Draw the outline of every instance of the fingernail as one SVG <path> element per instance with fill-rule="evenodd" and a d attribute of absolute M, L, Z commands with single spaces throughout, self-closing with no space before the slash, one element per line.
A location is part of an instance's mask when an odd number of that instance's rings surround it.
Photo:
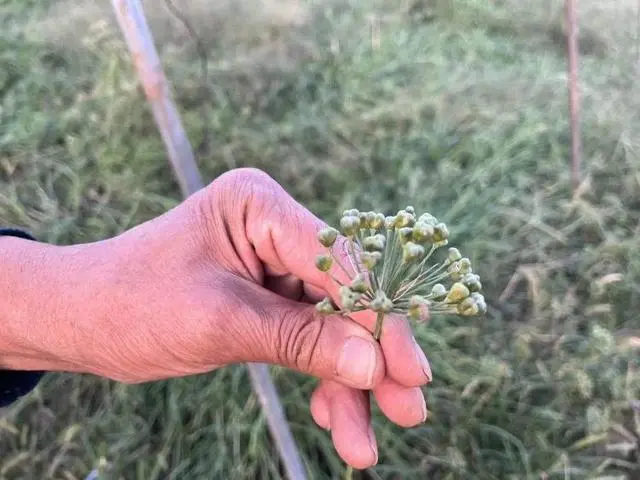
<path fill-rule="evenodd" d="M 377 464 L 378 460 L 378 453 L 377 444 L 375 439 L 375 435 L 372 424 L 369 427 L 368 437 L 369 436 L 370 447 L 373 453 L 374 457 L 374 465 Z"/>
<path fill-rule="evenodd" d="M 419 390 L 420 398 L 421 396 L 422 418 L 421 423 L 423 423 L 426 421 L 428 413 L 427 410 L 426 401 L 424 395 L 421 390 Z"/>
<path fill-rule="evenodd" d="M 339 357 L 336 369 L 339 376 L 352 383 L 362 388 L 372 387 L 372 383 L 376 365 L 376 355 L 375 348 L 372 343 L 359 337 L 350 337 L 345 343 Z"/>
<path fill-rule="evenodd" d="M 413 340 L 416 354 L 419 362 L 424 373 L 427 378 L 428 382 L 432 382 L 432 372 L 429 363 L 425 354 L 421 347 L 418 344 L 415 338 Z"/>

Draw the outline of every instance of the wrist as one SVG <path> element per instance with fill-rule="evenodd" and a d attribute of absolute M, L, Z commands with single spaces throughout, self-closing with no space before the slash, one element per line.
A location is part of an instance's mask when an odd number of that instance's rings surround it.
<path fill-rule="evenodd" d="M 81 371 L 82 360 L 79 354 L 80 332 L 74 329 L 77 324 L 72 316 L 76 314 L 71 307 L 77 294 L 69 289 L 82 281 L 82 268 L 78 260 L 82 257 L 83 247 L 61 247 L 10 236 L 1 236 L 0 241 L 0 257 L 2 261 L 0 272 L 0 363 L 0 369 L 46 371 Z"/>

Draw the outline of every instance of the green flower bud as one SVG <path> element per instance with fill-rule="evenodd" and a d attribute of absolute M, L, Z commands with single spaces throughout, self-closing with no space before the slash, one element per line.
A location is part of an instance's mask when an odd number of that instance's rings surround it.
<path fill-rule="evenodd" d="M 404 245 L 403 250 L 403 260 L 405 263 L 409 263 L 420 260 L 424 257 L 425 253 L 425 249 L 420 245 L 416 244 L 412 242 L 409 242 Z"/>
<path fill-rule="evenodd" d="M 435 226 L 439 223 L 437 218 L 432 215 L 428 213 L 424 213 L 419 217 L 418 221 L 421 222 L 434 226 Z"/>
<path fill-rule="evenodd" d="M 356 303 L 361 299 L 361 295 L 355 292 L 349 287 L 342 285 L 339 290 L 341 302 L 343 306 L 343 310 L 347 312 L 352 311 L 355 307 Z"/>
<path fill-rule="evenodd" d="M 335 228 L 327 227 L 320 230 L 318 234 L 318 240 L 323 246 L 328 248 L 333 246 L 337 238 L 339 232 Z"/>
<path fill-rule="evenodd" d="M 332 257 L 328 255 L 319 255 L 316 257 L 315 264 L 319 271 L 325 272 L 329 271 L 332 265 L 333 261 Z"/>
<path fill-rule="evenodd" d="M 378 251 L 374 251 L 372 252 L 362 252 L 360 255 L 360 259 L 365 268 L 370 271 L 374 269 L 376 265 L 382 258 L 382 254 Z"/>
<path fill-rule="evenodd" d="M 386 295 L 382 290 L 377 290 L 374 299 L 370 302 L 369 307 L 372 310 L 377 312 L 388 313 L 392 310 L 393 306 L 392 302 Z"/>
<path fill-rule="evenodd" d="M 410 227 L 403 227 L 398 230 L 399 240 L 400 238 L 400 243 L 404 245 L 405 244 L 410 241 L 411 241 L 413 233 L 413 229 Z"/>
<path fill-rule="evenodd" d="M 385 247 L 386 239 L 385 235 L 379 234 L 375 234 L 377 235 L 366 237 L 364 238 L 363 243 L 365 250 L 370 251 L 383 251 Z"/>
<path fill-rule="evenodd" d="M 434 226 L 434 233 L 433 240 L 435 245 L 440 246 L 448 244 L 449 231 L 444 223 L 439 223 Z"/>
<path fill-rule="evenodd" d="M 358 216 L 344 216 L 340 221 L 340 225 L 342 232 L 346 235 L 350 237 L 356 234 L 360 226 L 360 222 Z"/>
<path fill-rule="evenodd" d="M 405 209 L 406 212 L 412 215 L 415 215 L 415 210 L 413 206 L 407 206 Z"/>
<path fill-rule="evenodd" d="M 446 297 L 445 301 L 448 303 L 458 303 L 470 296 L 470 292 L 468 288 L 462 283 L 456 282 L 452 286 L 449 292 Z"/>
<path fill-rule="evenodd" d="M 396 221 L 396 217 L 394 216 L 388 216 L 386 217 L 385 218 L 385 227 L 387 230 L 391 230 L 395 228 Z"/>
<path fill-rule="evenodd" d="M 465 274 L 473 273 L 472 272 L 471 261 L 467 258 L 463 258 L 459 261 L 460 267 L 460 273 Z"/>
<path fill-rule="evenodd" d="M 434 227 L 426 222 L 418 221 L 413 228 L 413 241 L 417 243 L 422 244 L 432 242 L 434 233 Z"/>
<path fill-rule="evenodd" d="M 462 277 L 460 262 L 459 261 L 451 264 L 447 269 L 448 272 L 450 277 L 454 282 L 460 280 Z"/>
<path fill-rule="evenodd" d="M 380 213 L 376 213 L 373 218 L 370 222 L 370 228 L 377 230 L 379 230 L 384 226 L 385 222 L 385 217 L 384 215 Z"/>
<path fill-rule="evenodd" d="M 350 285 L 350 287 L 354 292 L 363 294 L 367 292 L 369 288 L 369 285 L 367 281 L 366 276 L 362 273 L 360 273 L 355 276 Z"/>
<path fill-rule="evenodd" d="M 410 306 L 407 312 L 408 318 L 419 323 L 423 323 L 428 321 L 430 317 L 430 313 L 429 311 L 428 304 L 420 304 L 412 307 Z"/>
<path fill-rule="evenodd" d="M 363 229 L 364 229 L 368 228 L 367 213 L 365 212 L 360 212 L 358 216 L 360 224 L 360 228 Z"/>
<path fill-rule="evenodd" d="M 478 292 L 482 289 L 482 285 L 480 281 L 480 277 L 476 274 L 468 273 L 463 275 L 461 280 L 464 285 L 472 292 Z"/>
<path fill-rule="evenodd" d="M 474 316 L 479 313 L 479 309 L 477 304 L 470 296 L 462 301 L 457 305 L 457 313 L 462 316 Z"/>
<path fill-rule="evenodd" d="M 316 304 L 316 310 L 324 314 L 329 314 L 336 313 L 336 310 L 333 305 L 332 301 L 328 298 L 324 298 L 323 300 Z"/>
<path fill-rule="evenodd" d="M 415 222 L 414 216 L 404 210 L 400 210 L 396 216 L 396 220 L 395 224 L 396 228 L 402 228 L 412 226 Z"/>
<path fill-rule="evenodd" d="M 450 249 L 449 247 L 447 261 L 449 264 L 457 261 L 461 260 L 462 256 L 460 252 L 457 248 L 453 247 L 451 247 Z"/>
<path fill-rule="evenodd" d="M 433 285 L 430 295 L 431 298 L 436 301 L 441 301 L 445 299 L 448 293 L 446 287 L 443 285 L 438 283 L 438 284 Z"/>
<path fill-rule="evenodd" d="M 376 217 L 376 213 L 372 211 L 371 212 L 367 212 L 366 217 L 367 228 L 374 228 L 373 225 L 375 221 Z"/>
<path fill-rule="evenodd" d="M 415 307 L 422 305 L 428 305 L 428 300 L 423 297 L 419 295 L 414 295 L 410 298 L 409 305 L 410 308 Z"/>
<path fill-rule="evenodd" d="M 487 312 L 487 307 L 485 299 L 483 295 L 477 292 L 472 292 L 470 298 L 472 298 L 478 307 L 479 313 L 484 314 Z"/>

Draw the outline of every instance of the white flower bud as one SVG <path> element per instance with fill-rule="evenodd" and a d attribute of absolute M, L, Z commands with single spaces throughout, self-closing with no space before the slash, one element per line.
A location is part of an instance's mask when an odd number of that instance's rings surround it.
<path fill-rule="evenodd" d="M 409 318 L 418 322 L 425 322 L 429 319 L 430 315 L 429 310 L 429 302 L 422 297 L 418 296 L 412 296 L 409 303 L 408 314 Z"/>
<path fill-rule="evenodd" d="M 413 228 L 409 227 L 403 227 L 398 230 L 398 233 L 400 241 L 403 245 L 412 240 L 413 232 Z"/>
<path fill-rule="evenodd" d="M 460 262 L 459 261 L 451 264 L 447 269 L 448 272 L 450 277 L 454 282 L 459 280 L 462 278 Z"/>
<path fill-rule="evenodd" d="M 355 276 L 350 285 L 350 287 L 354 292 L 363 294 L 366 293 L 369 288 L 369 285 L 367 281 L 366 276 L 362 273 L 360 273 Z"/>
<path fill-rule="evenodd" d="M 377 234 L 376 235 L 363 238 L 363 245 L 365 250 L 370 251 L 383 251 L 385 247 L 386 239 L 384 236 L 385 235 Z"/>
<path fill-rule="evenodd" d="M 438 223 L 434 228 L 434 234 L 433 238 L 434 244 L 439 245 L 446 245 L 448 242 L 449 232 L 446 225 L 443 223 Z"/>
<path fill-rule="evenodd" d="M 418 221 L 421 222 L 434 226 L 435 226 L 439 223 L 437 218 L 432 215 L 428 213 L 424 213 L 419 217 Z"/>
<path fill-rule="evenodd" d="M 340 221 L 340 226 L 342 231 L 345 235 L 350 237 L 356 234 L 360 226 L 360 219 L 356 216 L 344 216 Z"/>
<path fill-rule="evenodd" d="M 421 244 L 428 243 L 433 241 L 434 229 L 433 225 L 420 221 L 414 225 L 412 238 L 414 242 Z"/>
<path fill-rule="evenodd" d="M 394 216 L 388 216 L 386 217 L 385 218 L 385 227 L 387 230 L 391 230 L 395 228 L 396 221 L 396 217 Z"/>
<path fill-rule="evenodd" d="M 467 258 L 463 258 L 459 261 L 460 265 L 460 273 L 465 274 L 472 273 L 471 261 Z"/>
<path fill-rule="evenodd" d="M 403 260 L 405 263 L 409 263 L 417 261 L 423 258 L 425 254 L 425 249 L 420 245 L 416 244 L 412 242 L 407 242 L 403 248 Z"/>
<path fill-rule="evenodd" d="M 485 299 L 485 297 L 481 294 L 477 292 L 472 292 L 470 298 L 472 298 L 478 307 L 479 313 L 483 314 L 487 312 L 487 307 Z"/>
<path fill-rule="evenodd" d="M 324 299 L 316 304 L 316 310 L 324 314 L 331 314 L 336 312 L 336 310 L 333 305 L 333 304 L 329 298 L 324 298 Z"/>
<path fill-rule="evenodd" d="M 396 228 L 400 228 L 413 226 L 415 222 L 414 216 L 410 214 L 403 210 L 400 210 L 396 216 L 396 220 L 395 225 Z"/>
<path fill-rule="evenodd" d="M 436 301 L 441 301 L 445 299 L 447 295 L 447 290 L 444 285 L 438 283 L 438 284 L 433 285 L 430 295 L 431 298 Z"/>
<path fill-rule="evenodd" d="M 482 285 L 480 281 L 480 277 L 477 275 L 472 273 L 468 273 L 463 275 L 461 280 L 464 285 L 468 287 L 471 292 L 478 292 L 482 289 Z"/>
<path fill-rule="evenodd" d="M 457 313 L 462 316 L 473 316 L 478 315 L 479 309 L 477 304 L 470 296 L 460 302 L 457 306 Z"/>
<path fill-rule="evenodd" d="M 358 218 L 360 223 L 360 227 L 361 229 L 365 229 L 368 228 L 367 216 L 366 212 L 360 212 L 358 216 Z"/>
<path fill-rule="evenodd" d="M 373 218 L 370 222 L 370 228 L 377 230 L 379 230 L 384 226 L 385 222 L 385 217 L 384 215 L 380 213 L 376 213 Z"/>
<path fill-rule="evenodd" d="M 369 306 L 372 310 L 377 312 L 388 313 L 392 310 L 393 306 L 392 302 L 386 295 L 382 290 L 377 290 L 374 299 L 370 302 Z"/>
<path fill-rule="evenodd" d="M 447 259 L 448 263 L 452 263 L 461 260 L 462 256 L 460 252 L 457 248 L 453 247 L 450 247 L 448 251 L 448 255 Z"/>
<path fill-rule="evenodd" d="M 362 252 L 360 255 L 360 259 L 365 268 L 370 271 L 374 269 L 376 265 L 382 258 L 382 254 L 378 251 L 374 251 L 372 252 Z"/>
<path fill-rule="evenodd" d="M 346 286 L 341 286 L 339 290 L 342 306 L 343 304 L 343 310 L 348 312 L 353 310 L 355 306 L 356 302 L 360 301 L 361 295 L 353 291 L 350 287 Z"/>

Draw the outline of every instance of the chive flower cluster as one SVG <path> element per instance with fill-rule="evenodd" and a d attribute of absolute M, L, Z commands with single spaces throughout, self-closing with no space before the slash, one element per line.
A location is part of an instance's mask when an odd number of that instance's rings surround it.
<path fill-rule="evenodd" d="M 434 261 L 434 252 L 448 244 L 449 232 L 445 224 L 429 213 L 425 213 L 417 217 L 413 207 L 409 206 L 392 216 L 371 212 L 363 212 L 353 209 L 343 212 L 339 230 L 328 226 L 318 233 L 318 241 L 329 250 L 316 258 L 316 267 L 331 276 L 339 286 L 340 307 L 329 298 L 325 298 L 315 306 L 323 314 L 346 314 L 370 309 L 378 314 L 374 338 L 379 339 L 385 314 L 400 314 L 418 322 L 426 321 L 430 314 L 473 316 L 486 313 L 486 305 L 479 276 L 473 272 L 470 260 L 462 256 L 457 248 L 449 248 L 445 259 L 440 262 Z M 334 249 L 340 233 L 346 238 L 347 259 L 351 273 Z M 350 281 L 346 283 L 339 281 L 330 271 L 335 266 L 339 267 Z"/>

